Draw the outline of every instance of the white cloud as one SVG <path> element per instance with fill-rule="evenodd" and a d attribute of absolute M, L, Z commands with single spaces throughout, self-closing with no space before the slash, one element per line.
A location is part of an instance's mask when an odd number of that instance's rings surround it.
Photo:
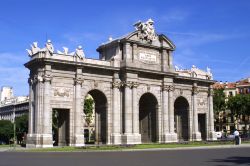
<path fill-rule="evenodd" d="M 186 11 L 183 9 L 173 9 L 169 11 L 164 15 L 160 18 L 162 22 L 172 23 L 175 22 L 180 22 L 185 20 L 190 16 L 190 12 Z"/>

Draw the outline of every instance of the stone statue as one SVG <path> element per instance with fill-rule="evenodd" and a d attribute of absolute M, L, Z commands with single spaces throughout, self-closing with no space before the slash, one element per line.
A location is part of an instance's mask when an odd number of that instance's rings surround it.
<path fill-rule="evenodd" d="M 53 54 L 54 50 L 54 48 L 52 44 L 51 40 L 47 40 L 46 45 L 45 43 L 46 48 L 49 52 L 49 53 Z"/>
<path fill-rule="evenodd" d="M 75 54 L 78 58 L 82 59 L 85 58 L 85 55 L 83 51 L 82 46 L 78 46 L 76 49 Z"/>
<path fill-rule="evenodd" d="M 207 68 L 207 73 L 210 74 L 211 72 L 211 70 L 208 66 Z"/>
<path fill-rule="evenodd" d="M 176 64 L 175 66 L 175 71 L 179 71 L 180 70 L 178 66 Z"/>
<path fill-rule="evenodd" d="M 208 79 L 213 79 L 213 74 L 212 76 L 211 70 L 208 66 L 207 68 L 207 71 Z"/>
<path fill-rule="evenodd" d="M 134 25 L 136 29 L 137 30 L 141 32 L 139 35 L 139 36 L 141 39 L 145 39 L 149 42 L 151 42 L 155 40 L 156 40 L 157 35 L 156 35 L 154 27 L 154 21 L 151 19 L 149 19 L 149 20 L 144 23 L 143 23 L 140 21 L 139 21 L 136 23 Z"/>

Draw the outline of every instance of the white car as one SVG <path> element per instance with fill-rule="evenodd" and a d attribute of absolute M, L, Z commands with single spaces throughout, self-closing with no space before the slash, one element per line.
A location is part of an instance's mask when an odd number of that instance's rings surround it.
<path fill-rule="evenodd" d="M 215 132 L 217 137 L 217 139 L 223 138 L 222 137 L 222 132 L 218 131 L 219 132 Z"/>
<path fill-rule="evenodd" d="M 229 139 L 235 139 L 235 135 L 231 134 L 226 137 Z"/>

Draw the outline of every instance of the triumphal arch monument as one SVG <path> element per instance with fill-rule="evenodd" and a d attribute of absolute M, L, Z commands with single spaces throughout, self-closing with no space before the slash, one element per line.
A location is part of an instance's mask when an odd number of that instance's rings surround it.
<path fill-rule="evenodd" d="M 95 117 L 95 142 L 103 144 L 136 144 L 156 142 L 161 143 L 185 141 L 215 140 L 213 109 L 212 90 L 213 79 L 210 69 L 203 71 L 194 66 L 189 70 L 180 69 L 173 66 L 173 52 L 176 46 L 165 35 L 156 33 L 153 20 L 149 19 L 146 23 L 140 21 L 135 24 L 135 31 L 123 37 L 109 40 L 98 47 L 99 60 L 86 58 L 82 47 L 80 45 L 72 54 L 65 46 L 63 51 L 54 52 L 53 43 L 49 39 L 43 48 L 39 48 L 37 42 L 33 43 L 28 51 L 31 60 L 24 65 L 30 70 L 29 85 L 30 102 L 29 107 L 29 129 L 27 137 L 27 147 L 52 147 L 56 138 L 59 145 L 84 146 L 84 128 L 85 124 L 84 113 L 84 100 L 87 95 L 91 95 L 94 101 Z M 53 123 L 55 117 L 58 127 L 57 135 L 53 131 Z"/>

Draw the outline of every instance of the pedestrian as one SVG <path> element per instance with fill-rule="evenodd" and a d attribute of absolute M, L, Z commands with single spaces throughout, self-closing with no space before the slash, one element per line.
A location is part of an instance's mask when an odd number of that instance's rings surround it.
<path fill-rule="evenodd" d="M 233 133 L 235 137 L 235 144 L 238 145 L 240 144 L 240 138 L 239 133 L 237 129 L 235 129 L 234 133 Z"/>

